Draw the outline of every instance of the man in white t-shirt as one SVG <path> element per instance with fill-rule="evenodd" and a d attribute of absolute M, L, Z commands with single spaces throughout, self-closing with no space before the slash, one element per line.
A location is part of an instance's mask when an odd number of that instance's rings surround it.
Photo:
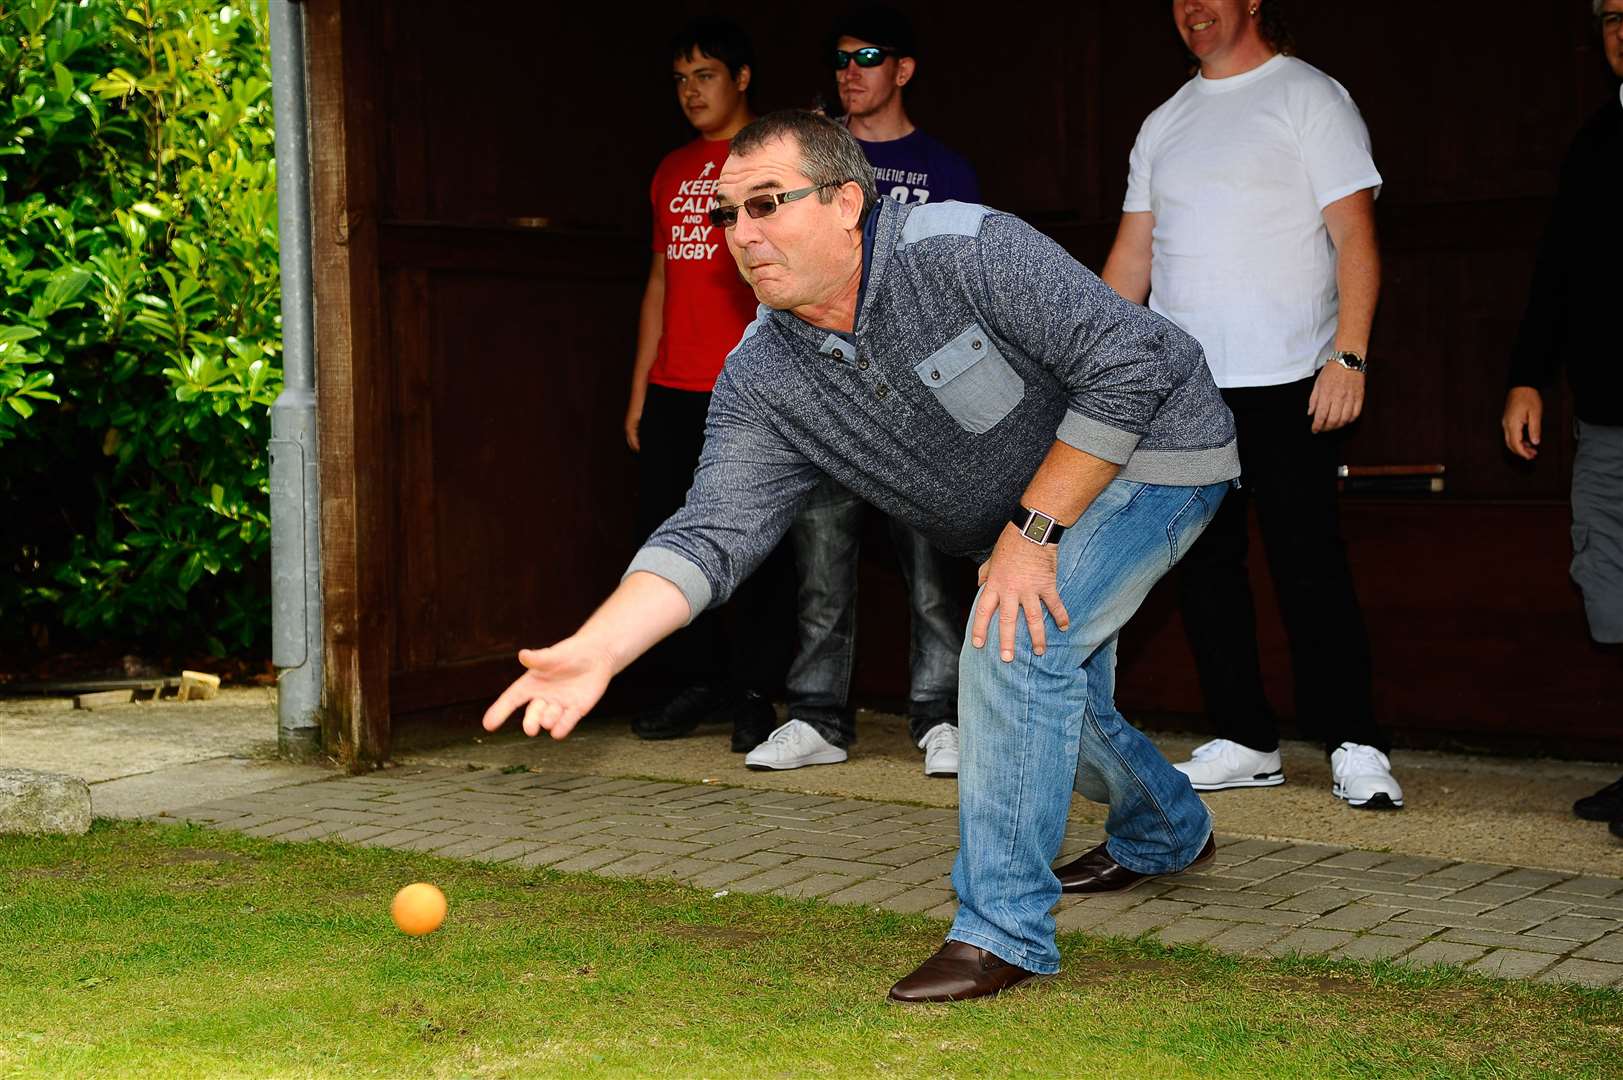
<path fill-rule="evenodd" d="M 1168 317 L 1202 343 L 1218 386 L 1235 415 L 1242 465 L 1241 483 L 1182 562 L 1183 612 L 1207 707 L 1220 735 L 1178 766 L 1200 792 L 1284 783 L 1276 721 L 1263 694 L 1253 602 L 1246 569 L 1249 503 L 1254 502 L 1290 645 L 1299 724 L 1322 735 L 1331 759 L 1334 795 L 1361 809 L 1397 809 L 1404 803 L 1373 713 L 1369 646 L 1339 527 L 1336 478 L 1342 429 L 1360 415 L 1364 399 L 1365 355 L 1379 289 L 1380 267 L 1372 205 L 1381 184 L 1362 117 L 1345 89 L 1333 79 L 1293 56 L 1277 0 L 1173 0 L 1173 20 L 1201 71 L 1145 120 L 1132 153 L 1124 214 L 1102 278 L 1122 295 Z"/>

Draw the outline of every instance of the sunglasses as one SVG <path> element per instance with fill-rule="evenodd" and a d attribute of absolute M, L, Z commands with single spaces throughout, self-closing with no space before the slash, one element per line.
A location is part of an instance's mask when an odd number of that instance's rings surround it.
<path fill-rule="evenodd" d="M 772 215 L 780 204 L 796 201 L 829 187 L 838 187 L 849 181 L 839 181 L 778 193 L 758 195 L 744 200 L 738 206 L 717 206 L 709 209 L 709 219 L 713 225 L 726 229 L 736 225 L 740 209 L 745 210 L 751 219 L 759 219 Z"/>
<path fill-rule="evenodd" d="M 834 70 L 844 70 L 853 59 L 860 68 L 873 68 L 882 64 L 886 58 L 896 54 L 896 50 L 870 46 L 850 51 L 835 49 L 832 56 Z"/>

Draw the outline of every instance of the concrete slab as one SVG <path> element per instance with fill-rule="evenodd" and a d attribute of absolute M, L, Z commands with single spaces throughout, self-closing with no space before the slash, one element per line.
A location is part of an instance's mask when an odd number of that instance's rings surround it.
<path fill-rule="evenodd" d="M 337 771 L 321 765 L 293 765 L 276 759 L 277 718 L 274 690 L 267 688 L 228 688 L 211 701 L 158 700 L 102 707 L 92 711 L 75 710 L 72 699 L 0 699 L 0 764 L 77 776 L 90 785 L 92 813 L 106 817 L 157 817 L 170 810 L 334 776 Z"/>
<path fill-rule="evenodd" d="M 71 699 L 0 699 L 0 764 L 75 775 L 92 784 L 182 764 L 230 756 L 268 759 L 276 757 L 277 718 L 274 691 L 268 688 L 225 689 L 216 700 L 205 702 L 146 701 L 82 711 L 73 709 Z"/>
<path fill-rule="evenodd" d="M 328 778 L 336 774 L 331 768 L 241 757 L 221 757 L 156 769 L 151 772 L 102 781 L 91 786 L 92 812 L 99 817 L 128 818 L 160 816 L 183 807 Z"/>

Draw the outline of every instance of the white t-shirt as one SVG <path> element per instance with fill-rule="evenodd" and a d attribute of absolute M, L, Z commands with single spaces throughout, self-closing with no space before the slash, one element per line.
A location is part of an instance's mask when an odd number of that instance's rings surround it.
<path fill-rule="evenodd" d="M 1309 377 L 1320 367 L 1333 342 L 1338 312 L 1335 254 L 1321 210 L 1349 194 L 1383 183 L 1372 159 L 1368 131 L 1350 95 L 1338 82 L 1298 58 L 1276 56 L 1255 69 L 1220 81 L 1195 76 L 1145 120 L 1133 149 L 1124 211 L 1154 213 L 1150 308 L 1173 321 L 1201 342 L 1219 387 L 1278 385 Z"/>

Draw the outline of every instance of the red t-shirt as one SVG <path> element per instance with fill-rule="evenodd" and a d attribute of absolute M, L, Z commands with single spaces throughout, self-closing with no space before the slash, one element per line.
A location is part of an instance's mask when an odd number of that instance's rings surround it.
<path fill-rule="evenodd" d="M 716 179 L 727 156 L 730 141 L 699 138 L 667 155 L 657 169 L 650 190 L 653 213 L 653 251 L 665 257 L 665 288 L 660 345 L 649 378 L 652 383 L 681 390 L 712 392 L 726 356 L 738 343 L 747 324 L 754 318 L 757 302 L 751 289 L 742 281 L 721 230 L 708 221 Z"/>

